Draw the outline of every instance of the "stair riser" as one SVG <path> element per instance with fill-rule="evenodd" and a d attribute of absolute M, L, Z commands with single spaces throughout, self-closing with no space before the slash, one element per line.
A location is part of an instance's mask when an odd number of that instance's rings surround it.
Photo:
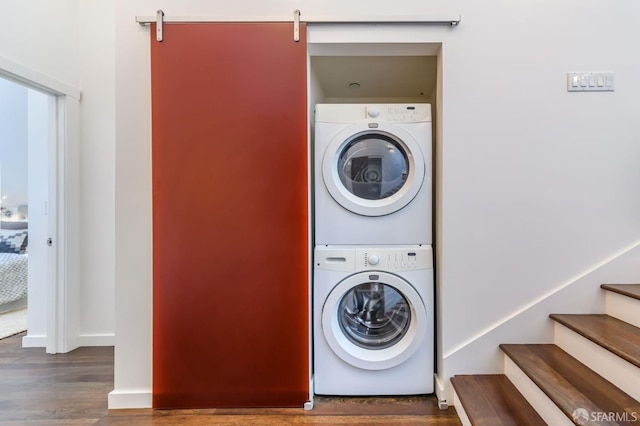
<path fill-rule="evenodd" d="M 574 426 L 574 424 L 547 396 L 511 359 L 505 355 L 504 358 L 504 373 L 538 413 L 547 424 L 561 426 Z"/>
<path fill-rule="evenodd" d="M 605 309 L 607 314 L 614 317 L 640 328 L 640 300 L 635 299 L 621 294 L 610 291 L 607 291 L 605 298 Z"/>
<path fill-rule="evenodd" d="M 574 332 L 561 324 L 554 323 L 554 343 L 575 358 L 609 381 L 636 400 L 640 400 L 640 368 L 637 367 L 609 351 Z"/>
<path fill-rule="evenodd" d="M 454 388 L 454 406 L 456 409 L 459 418 L 463 426 L 472 426 L 472 424 L 469 419 L 461 403 L 457 394 Z"/>

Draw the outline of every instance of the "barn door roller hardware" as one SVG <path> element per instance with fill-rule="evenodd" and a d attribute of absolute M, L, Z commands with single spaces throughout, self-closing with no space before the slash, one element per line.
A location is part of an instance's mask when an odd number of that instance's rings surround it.
<path fill-rule="evenodd" d="M 300 38 L 299 28 L 300 20 L 300 14 L 301 16 L 300 10 L 295 10 L 294 13 L 294 29 L 293 27 L 294 33 L 293 38 L 295 42 L 299 42 Z"/>
<path fill-rule="evenodd" d="M 409 24 L 425 24 L 455 26 L 459 25 L 461 21 L 461 15 L 454 18 L 441 18 L 414 16 L 390 16 L 385 17 L 365 16 L 359 16 L 357 17 L 323 17 L 311 18 L 307 17 L 303 22 L 308 23 L 332 23 L 336 24 L 371 23 L 379 24 L 383 23 L 392 24 L 404 23 Z M 156 40 L 160 42 L 163 40 L 163 24 L 168 23 L 223 22 L 291 22 L 290 18 L 282 17 L 259 17 L 239 19 L 214 17 L 183 17 L 185 16 L 165 17 L 163 10 L 158 10 L 155 16 L 136 16 L 136 22 L 144 26 L 148 25 L 152 23 L 156 23 Z M 300 39 L 300 30 L 301 14 L 300 10 L 293 11 L 293 40 L 297 43 Z"/>
<path fill-rule="evenodd" d="M 164 13 L 161 9 L 156 12 L 156 40 L 160 42 L 164 41 L 163 40 L 163 27 Z"/>

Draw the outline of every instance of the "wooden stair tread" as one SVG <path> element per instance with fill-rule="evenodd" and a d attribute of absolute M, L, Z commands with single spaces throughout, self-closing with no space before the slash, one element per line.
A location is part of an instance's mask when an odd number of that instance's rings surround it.
<path fill-rule="evenodd" d="M 636 299 L 640 300 L 640 284 L 602 284 L 601 288 L 627 296 Z"/>
<path fill-rule="evenodd" d="M 591 413 L 595 412 L 634 413 L 640 412 L 640 403 L 568 354 L 557 346 L 552 344 L 502 344 L 500 348 L 558 407 L 571 420 L 575 409 L 582 408 Z M 601 424 L 618 424 L 616 423 L 597 423 Z"/>
<path fill-rule="evenodd" d="M 640 368 L 640 329 L 632 325 L 611 316 L 604 314 L 578 315 L 577 314 L 551 314 L 549 317 L 595 343 L 617 355 Z"/>
<path fill-rule="evenodd" d="M 518 391 L 505 375 L 496 374 L 494 375 L 457 375 L 450 379 L 454 388 L 471 424 L 475 426 L 528 425 L 532 426 L 547 425 L 523 396 Z"/>

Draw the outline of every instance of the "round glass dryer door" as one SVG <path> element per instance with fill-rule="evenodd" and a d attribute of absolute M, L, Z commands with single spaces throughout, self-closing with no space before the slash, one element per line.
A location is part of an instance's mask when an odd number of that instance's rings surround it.
<path fill-rule="evenodd" d="M 382 272 L 363 272 L 348 277 L 337 285 L 328 296 L 322 311 L 322 323 L 324 336 L 332 350 L 342 359 L 352 365 L 363 369 L 376 370 L 391 368 L 402 363 L 412 355 L 423 340 L 427 327 L 427 320 L 425 308 L 421 298 L 410 284 L 398 276 Z"/>
<path fill-rule="evenodd" d="M 329 144 L 323 163 L 323 177 L 327 188 L 333 198 L 346 209 L 358 214 L 368 216 L 380 216 L 390 214 L 404 207 L 414 198 L 421 186 L 424 178 L 424 162 L 419 147 L 408 134 L 401 138 L 396 134 L 378 130 L 366 130 L 352 135 L 344 139 L 341 133 Z M 402 133 L 399 128 L 393 133 Z"/>

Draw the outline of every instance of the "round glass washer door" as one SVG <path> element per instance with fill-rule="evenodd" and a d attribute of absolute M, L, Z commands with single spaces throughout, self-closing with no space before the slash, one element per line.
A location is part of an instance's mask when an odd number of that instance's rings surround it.
<path fill-rule="evenodd" d="M 411 136 L 400 128 L 394 128 L 392 133 L 384 130 L 385 126 L 381 125 L 376 130 L 367 128 L 357 129 L 363 125 L 356 125 L 342 131 L 331 141 L 323 158 L 323 179 L 327 189 L 336 202 L 354 213 L 366 216 L 380 216 L 390 214 L 401 209 L 411 202 L 421 188 L 425 173 L 425 166 L 420 148 Z"/>
<path fill-rule="evenodd" d="M 399 276 L 383 272 L 369 271 L 351 275 L 336 285 L 327 298 L 322 311 L 322 326 L 324 336 L 334 353 L 347 363 L 359 368 L 371 370 L 379 370 L 391 368 L 400 364 L 413 355 L 423 340 L 427 329 L 427 318 L 424 303 L 414 288 L 406 281 Z"/>

